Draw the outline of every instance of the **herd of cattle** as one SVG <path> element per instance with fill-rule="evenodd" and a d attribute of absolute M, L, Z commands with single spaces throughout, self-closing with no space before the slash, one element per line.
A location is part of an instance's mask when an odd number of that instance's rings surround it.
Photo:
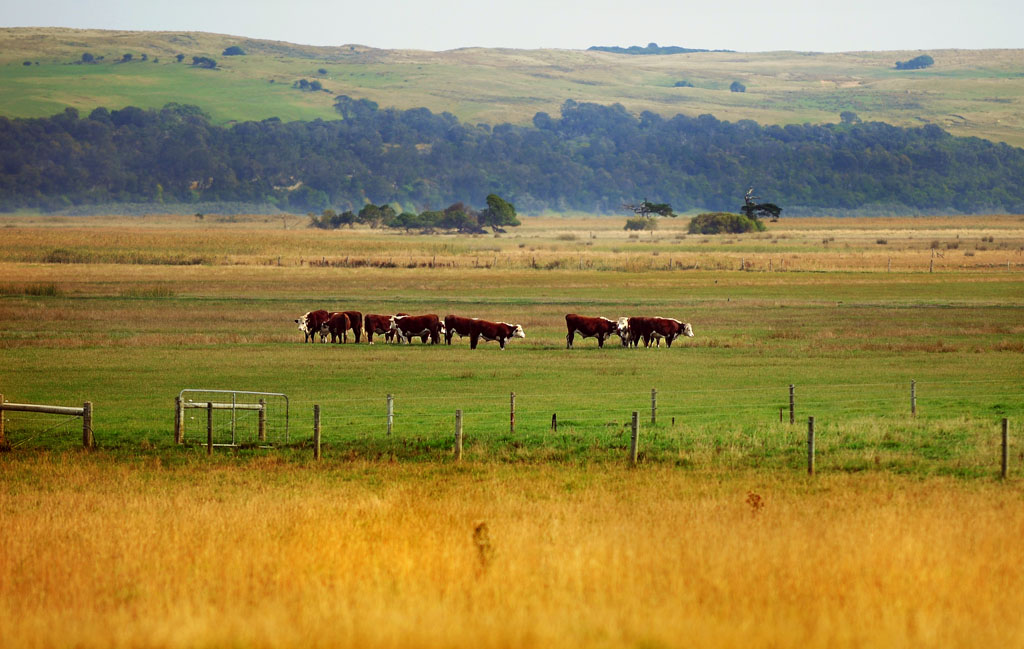
<path fill-rule="evenodd" d="M 470 347 L 475 350 L 480 340 L 497 341 L 503 351 L 508 340 L 515 338 L 526 338 L 522 325 L 449 315 L 442 321 L 436 314 L 418 315 L 400 313 L 392 315 L 374 314 L 364 315 L 357 311 L 330 312 L 316 309 L 295 320 L 304 335 L 304 342 L 315 342 L 318 335 L 321 342 L 347 342 L 350 330 L 358 344 L 364 332 L 368 343 L 372 345 L 374 335 L 383 335 L 386 342 L 409 342 L 418 337 L 424 345 L 429 338 L 432 344 L 440 344 L 441 336 L 449 346 L 454 335 L 470 337 Z M 672 318 L 648 317 L 622 317 L 617 320 L 568 314 L 565 317 L 567 328 L 567 348 L 572 348 L 576 333 L 583 338 L 595 337 L 600 348 L 610 336 L 618 335 L 623 346 L 638 346 L 641 341 L 648 348 L 653 343 L 660 347 L 662 338 L 670 348 L 675 339 L 682 336 L 694 337 L 691 325 Z"/>

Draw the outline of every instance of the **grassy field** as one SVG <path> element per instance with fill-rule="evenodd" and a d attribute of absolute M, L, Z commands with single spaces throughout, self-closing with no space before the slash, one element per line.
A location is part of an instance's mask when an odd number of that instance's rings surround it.
<path fill-rule="evenodd" d="M 931 51 L 936 66 L 920 71 L 896 71 L 894 61 L 911 59 L 921 52 L 805 53 L 801 52 L 711 53 L 665 56 L 630 56 L 571 50 L 510 50 L 469 48 L 443 52 L 373 49 L 362 46 L 314 47 L 218 34 L 18 28 L 0 30 L 0 114 L 12 117 L 49 116 L 71 105 L 86 113 L 97 106 L 157 108 L 171 101 L 200 105 L 218 123 L 273 117 L 289 120 L 338 117 L 332 108 L 334 95 L 345 94 L 404 109 L 425 106 L 436 112 L 449 111 L 467 123 L 528 123 L 539 110 L 555 115 L 565 99 L 621 104 L 635 114 L 647 110 L 664 115 L 710 113 L 723 120 L 751 119 L 763 124 L 835 123 L 846 109 L 865 119 L 906 126 L 936 123 L 954 134 L 1024 145 L 1024 50 Z M 291 85 L 300 79 L 319 80 L 329 92 L 300 92 Z M 190 69 L 192 55 L 217 58 L 218 70 Z M 95 65 L 75 65 L 85 51 L 105 59 Z M 224 57 L 219 54 L 230 45 L 241 45 L 247 56 Z M 730 83 L 739 80 L 748 88 L 744 93 L 729 92 Z M 116 63 L 126 52 L 134 55 L 131 63 Z M 694 84 L 692 88 L 673 87 L 682 79 Z M 174 60 L 178 53 L 186 55 L 183 65 Z"/>
<path fill-rule="evenodd" d="M 80 419 L 4 412 L 9 450 L 0 453 L 0 637 L 5 648 L 78 646 L 443 647 L 940 647 L 1020 645 L 1023 571 L 1015 553 L 1020 538 L 1024 348 L 1024 220 L 1007 216 L 903 219 L 782 219 L 757 236 L 688 236 L 683 221 L 663 222 L 661 231 L 630 236 L 619 219 L 533 218 L 503 236 L 404 235 L 370 230 L 313 231 L 296 217 L 146 218 L 2 216 L 0 222 L 0 393 L 6 401 L 94 406 L 95 451 L 82 451 Z M 304 344 L 293 320 L 312 308 L 454 313 L 522 323 L 528 336 L 500 351 L 494 343 L 480 345 Z M 185 388 L 252 390 L 288 394 L 286 439 L 282 398 L 270 398 L 267 433 L 275 448 L 256 448 L 253 413 L 215 412 L 215 441 L 227 444 L 234 425 L 240 446 L 205 452 L 205 412 L 187 410 L 185 445 L 173 444 L 174 398 Z M 656 314 L 688 320 L 697 334 L 668 348 L 628 349 L 587 339 L 565 350 L 564 314 L 572 312 L 609 316 Z M 1010 477 L 999 481 L 1000 419 L 1011 421 Z M 452 458 L 454 410 L 464 411 L 465 452 L 461 463 Z M 808 416 L 817 418 L 816 476 L 806 476 Z M 322 407 L 323 460 L 312 460 L 312 406 Z M 641 421 L 639 466 L 627 464 L 633 410 Z M 394 395 L 394 431 L 386 434 L 386 395 Z M 796 385 L 795 425 L 788 424 L 789 384 Z M 509 432 L 510 392 L 516 392 L 516 432 Z M 917 417 L 910 415 L 910 381 L 916 381 Z M 657 423 L 650 423 L 651 389 L 657 389 Z"/>
<path fill-rule="evenodd" d="M 94 401 L 99 444 L 130 453 L 140 445 L 172 453 L 173 398 L 183 389 L 230 389 L 289 394 L 288 444 L 301 446 L 310 440 L 312 405 L 321 405 L 328 452 L 345 456 L 438 459 L 450 454 L 454 411 L 465 411 L 468 455 L 475 458 L 595 460 L 622 457 L 634 409 L 649 421 L 651 389 L 658 390 L 658 423 L 644 433 L 644 460 L 686 466 L 799 466 L 799 434 L 788 422 L 788 385 L 798 385 L 800 422 L 817 417 L 825 465 L 855 470 L 872 467 L 971 476 L 990 474 L 997 419 L 1024 411 L 1017 379 L 1024 367 L 1021 271 L 1024 225 L 1019 217 L 855 220 L 803 219 L 775 223 L 768 232 L 750 237 L 690 236 L 676 228 L 632 238 L 610 219 L 529 219 L 520 230 L 500 237 L 420 236 L 359 229 L 325 233 L 274 219 L 240 217 L 211 223 L 174 217 L 47 220 L 8 216 L 0 268 L 0 344 L 5 350 L 3 393 L 8 401 L 76 404 Z M 491 344 L 474 351 L 456 337 L 453 347 L 368 345 L 303 345 L 293 319 L 314 308 L 381 313 L 454 313 L 522 324 L 528 334 L 503 352 Z M 597 348 L 592 339 L 565 350 L 565 313 L 602 315 L 664 315 L 691 322 L 697 335 L 668 349 Z M 73 421 L 9 414 L 8 431 L 15 445 L 77 444 Z M 395 435 L 385 436 L 384 402 L 387 394 L 395 395 Z M 192 412 L 186 428 L 193 441 L 205 432 L 205 418 Z M 517 435 L 509 435 L 509 393 L 517 393 Z M 909 419 L 909 381 L 916 381 L 920 416 Z M 228 414 L 217 413 L 218 442 L 229 432 Z M 558 419 L 558 434 L 550 433 L 552 414 Z M 243 422 L 251 438 L 254 417 Z"/>

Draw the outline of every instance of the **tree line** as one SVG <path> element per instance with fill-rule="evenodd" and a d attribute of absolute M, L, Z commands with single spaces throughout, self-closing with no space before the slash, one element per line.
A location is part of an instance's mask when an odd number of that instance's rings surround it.
<path fill-rule="evenodd" d="M 381 109 L 371 100 L 336 97 L 339 119 L 285 123 L 275 118 L 218 127 L 196 106 L 170 104 L 159 110 L 97 108 L 85 116 L 70 108 L 49 118 L 0 119 L 0 209 L 33 208 L 54 209 L 125 202 L 170 203 L 237 201 L 268 204 L 287 211 L 318 214 L 327 209 L 358 212 L 365 204 L 396 204 L 413 214 L 496 194 L 527 212 L 578 210 L 612 215 L 638 196 L 656 196 L 680 210 L 736 211 L 744 188 L 754 185 L 768 192 L 793 215 L 803 210 L 875 210 L 894 214 L 919 212 L 1024 213 L 1024 150 L 975 138 L 956 138 L 934 125 L 905 129 L 876 122 L 760 126 L 751 120 L 721 121 L 710 115 L 665 117 L 646 111 L 635 116 L 620 106 L 565 101 L 558 116 L 537 112 L 530 125 L 469 125 L 449 113 L 436 114 L 427 109 Z"/>

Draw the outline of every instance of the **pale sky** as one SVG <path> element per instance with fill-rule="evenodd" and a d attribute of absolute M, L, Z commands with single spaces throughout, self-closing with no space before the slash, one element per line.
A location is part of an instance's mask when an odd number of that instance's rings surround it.
<path fill-rule="evenodd" d="M 645 46 L 652 41 L 662 45 L 758 52 L 782 50 L 834 52 L 841 51 L 1024 48 L 1024 0 L 664 0 L 509 0 L 502 2 L 447 0 L 340 0 L 332 3 L 315 0 L 0 0 L 0 27 L 49 26 L 122 30 L 201 31 L 313 45 L 361 44 L 377 48 L 439 50 L 478 46 L 484 47 L 585 49 L 592 45 Z"/>

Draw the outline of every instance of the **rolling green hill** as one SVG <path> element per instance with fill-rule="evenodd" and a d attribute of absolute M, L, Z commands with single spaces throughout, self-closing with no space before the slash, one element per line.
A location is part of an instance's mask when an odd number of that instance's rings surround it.
<path fill-rule="evenodd" d="M 896 71 L 894 63 L 920 54 L 906 51 L 825 54 L 790 52 L 742 53 L 715 52 L 641 57 L 595 51 L 555 50 L 463 49 L 441 52 L 375 49 L 361 46 L 316 47 L 198 32 L 127 32 L 54 28 L 0 28 L 0 114 L 11 117 L 47 116 L 71 106 L 87 112 L 96 107 L 158 107 L 172 101 L 199 105 L 218 123 L 279 117 L 283 120 L 334 119 L 333 98 L 342 93 L 402 109 L 425 106 L 436 112 L 449 111 L 468 123 L 528 123 L 538 110 L 556 115 L 565 99 L 622 105 L 631 112 L 651 111 L 662 115 L 710 113 L 722 120 L 750 119 L 765 125 L 837 122 L 842 111 L 853 111 L 860 119 L 906 126 L 937 124 L 954 135 L 978 137 L 1024 147 L 1024 50 L 930 50 L 936 64 L 926 70 Z M 189 64 L 195 55 L 217 59 L 217 70 L 198 69 Z M 292 87 L 299 80 L 319 81 L 326 91 L 304 92 Z M 245 49 L 246 56 L 221 56 L 224 49 L 235 44 Z M 92 64 L 80 63 L 85 52 L 104 59 Z M 747 92 L 730 92 L 731 82 L 740 80 Z M 131 62 L 118 62 L 126 52 L 133 55 Z M 674 87 L 678 81 L 688 81 L 694 87 Z"/>

